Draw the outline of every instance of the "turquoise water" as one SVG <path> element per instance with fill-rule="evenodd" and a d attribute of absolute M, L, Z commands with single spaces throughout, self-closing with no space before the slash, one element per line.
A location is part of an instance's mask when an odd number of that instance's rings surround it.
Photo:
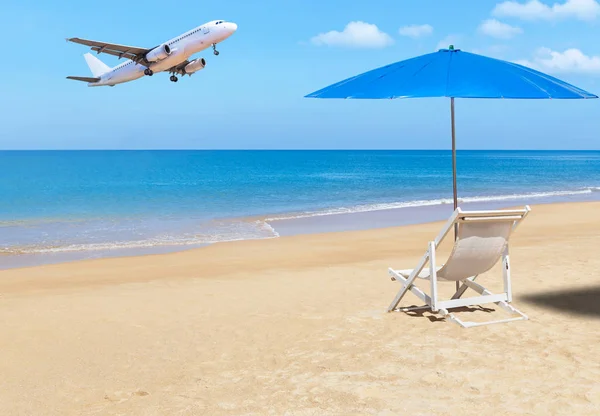
<path fill-rule="evenodd" d="M 286 218 L 309 218 L 348 213 L 398 209 L 396 215 L 401 218 L 404 207 L 434 206 L 452 203 L 451 156 L 449 151 L 50 151 L 8 152 L 0 152 L 0 253 L 9 254 L 70 252 L 87 252 L 124 248 L 195 245 L 220 241 L 277 236 L 277 221 Z M 477 202 L 521 201 L 535 203 L 559 199 L 600 199 L 600 152 L 472 151 L 458 152 L 458 186 L 462 204 Z"/>

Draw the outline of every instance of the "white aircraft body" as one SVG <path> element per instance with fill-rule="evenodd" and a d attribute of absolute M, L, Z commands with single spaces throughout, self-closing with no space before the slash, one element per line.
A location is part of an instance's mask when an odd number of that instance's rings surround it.
<path fill-rule="evenodd" d="M 95 41 L 77 38 L 68 38 L 67 41 L 82 44 L 88 46 L 98 54 L 103 53 L 128 59 L 127 61 L 113 68 L 109 67 L 89 52 L 84 55 L 93 77 L 82 77 L 70 76 L 66 78 L 81 81 L 88 82 L 88 86 L 110 86 L 131 81 L 146 76 L 151 76 L 155 73 L 165 71 L 171 73 L 170 81 L 175 82 L 179 81 L 176 75 L 190 75 L 203 69 L 206 65 L 204 58 L 189 60 L 190 56 L 212 46 L 214 55 L 220 54 L 216 49 L 216 45 L 231 36 L 238 28 L 235 23 L 218 20 L 202 25 L 164 43 L 150 49 Z"/>

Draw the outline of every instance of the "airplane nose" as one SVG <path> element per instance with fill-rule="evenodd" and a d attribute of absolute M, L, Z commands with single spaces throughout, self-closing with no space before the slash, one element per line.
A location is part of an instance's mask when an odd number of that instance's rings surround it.
<path fill-rule="evenodd" d="M 232 22 L 228 24 L 228 25 L 232 32 L 233 32 L 237 31 L 238 27 L 238 25 Z"/>

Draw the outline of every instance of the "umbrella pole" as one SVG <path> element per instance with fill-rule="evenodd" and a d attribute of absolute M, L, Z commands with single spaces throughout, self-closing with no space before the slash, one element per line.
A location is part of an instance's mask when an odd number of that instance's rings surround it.
<path fill-rule="evenodd" d="M 456 161 L 456 150 L 455 127 L 455 116 L 454 97 L 451 97 L 451 119 L 452 141 L 452 158 L 453 180 L 453 192 L 454 210 L 456 210 L 458 206 L 457 189 L 457 184 Z M 455 236 L 456 238 L 456 231 Z"/>
<path fill-rule="evenodd" d="M 456 210 L 458 206 L 457 189 L 457 184 L 456 161 L 456 149 L 455 126 L 455 116 L 454 97 L 451 97 L 451 120 L 452 142 L 452 159 L 453 181 L 453 202 L 454 210 Z M 458 237 L 458 224 L 454 224 L 454 229 L 455 241 Z M 458 292 L 460 285 L 457 280 L 456 285 L 456 289 Z"/>

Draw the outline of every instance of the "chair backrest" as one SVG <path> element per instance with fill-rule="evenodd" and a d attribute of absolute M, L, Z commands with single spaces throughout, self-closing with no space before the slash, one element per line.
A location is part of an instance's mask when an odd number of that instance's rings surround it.
<path fill-rule="evenodd" d="M 508 211 L 462 212 L 458 210 L 454 223 L 458 223 L 458 235 L 451 253 L 446 263 L 437 273 L 438 277 L 445 280 L 460 281 L 487 272 L 498 262 L 506 249 L 512 232 L 529 211 L 529 206 L 515 215 L 515 211 Z"/>

